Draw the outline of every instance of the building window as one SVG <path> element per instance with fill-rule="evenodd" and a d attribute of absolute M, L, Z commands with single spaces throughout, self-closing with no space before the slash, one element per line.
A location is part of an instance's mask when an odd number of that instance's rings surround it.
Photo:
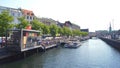
<path fill-rule="evenodd" d="M 27 16 L 27 19 L 29 19 L 29 16 Z"/>
<path fill-rule="evenodd" d="M 32 16 L 30 16 L 30 20 L 32 20 Z"/>
<path fill-rule="evenodd" d="M 33 12 L 31 15 L 34 16 Z"/>
<path fill-rule="evenodd" d="M 12 13 L 12 17 L 13 16 L 16 14 Z"/>
<path fill-rule="evenodd" d="M 20 13 L 18 13 L 18 18 L 20 15 Z"/>
<path fill-rule="evenodd" d="M 29 15 L 29 13 L 26 14 Z"/>

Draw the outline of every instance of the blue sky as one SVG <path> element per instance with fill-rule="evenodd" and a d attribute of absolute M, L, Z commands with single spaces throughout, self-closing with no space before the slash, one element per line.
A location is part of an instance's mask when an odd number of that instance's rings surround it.
<path fill-rule="evenodd" d="M 91 30 L 89 31 L 102 30 L 108 30 L 110 22 L 111 22 L 113 29 L 116 30 L 120 28 L 119 26 L 120 24 L 120 7 L 119 9 L 120 4 L 119 0 L 0 0 L 0 5 L 3 6 L 15 8 L 19 8 L 20 7 L 25 9 L 32 10 L 35 14 L 36 16 L 43 17 L 53 18 L 54 19 L 64 23 L 65 21 L 69 20 L 73 23 L 77 24 L 78 25 L 82 28 L 88 28 Z"/>

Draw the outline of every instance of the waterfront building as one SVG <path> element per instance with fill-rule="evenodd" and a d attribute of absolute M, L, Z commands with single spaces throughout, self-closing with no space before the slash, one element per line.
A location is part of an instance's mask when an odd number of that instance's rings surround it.
<path fill-rule="evenodd" d="M 65 21 L 64 26 L 67 27 L 68 27 L 72 30 L 80 30 L 80 26 L 77 25 L 72 23 L 69 21 Z"/>
<path fill-rule="evenodd" d="M 80 29 L 80 31 L 85 32 L 89 32 L 89 29 Z"/>
<path fill-rule="evenodd" d="M 25 18 L 29 23 L 34 20 L 35 16 L 33 12 L 33 11 L 19 8 L 18 9 L 14 8 L 6 7 L 0 6 L 0 14 L 2 11 L 6 11 L 4 10 L 8 11 L 11 16 L 13 16 L 14 20 L 13 19 L 12 23 L 16 24 L 20 23 L 21 22 L 17 19 L 21 17 L 25 17 Z"/>
<path fill-rule="evenodd" d="M 12 8 L 8 7 L 0 6 L 0 13 L 3 11 L 7 10 L 12 17 L 13 15 L 14 20 L 12 22 L 13 24 L 17 24 L 21 22 L 17 19 L 21 17 L 25 17 L 25 18 L 29 23 L 35 19 L 36 19 L 45 24 L 49 26 L 49 25 L 54 24 L 60 27 L 67 27 L 71 29 L 72 30 L 77 30 L 75 29 L 80 30 L 80 26 L 77 25 L 72 23 L 69 21 L 65 21 L 65 23 L 61 23 L 50 18 L 40 18 L 36 17 L 33 11 L 25 9 L 18 8 L 16 9 L 17 8 Z"/>
<path fill-rule="evenodd" d="M 20 23 L 18 19 L 18 18 L 23 16 L 22 15 L 21 9 L 17 8 L 19 9 L 7 7 L 0 6 L 0 14 L 2 11 L 6 11 L 4 10 L 8 11 L 11 16 L 13 16 L 14 20 L 13 19 L 12 23 L 16 24 Z"/>
<path fill-rule="evenodd" d="M 97 35 L 96 32 L 89 32 L 89 37 L 95 37 Z"/>
<path fill-rule="evenodd" d="M 80 26 L 77 25 L 72 23 L 69 21 L 65 21 L 65 23 L 60 23 L 62 22 L 57 21 L 57 26 L 63 28 L 63 27 L 67 27 L 71 29 L 72 30 L 80 30 Z"/>
<path fill-rule="evenodd" d="M 50 18 L 37 18 L 39 21 L 49 26 L 49 25 L 54 24 L 58 26 L 59 27 L 64 28 L 62 27 L 67 27 L 71 29 L 72 30 L 80 30 L 80 26 L 77 25 L 72 23 L 69 21 L 65 21 L 65 23 L 62 23 L 58 21 L 56 21 Z"/>
<path fill-rule="evenodd" d="M 35 19 L 35 15 L 34 15 L 33 11 L 24 9 L 22 9 L 22 13 L 25 18 L 29 23 Z"/>
<path fill-rule="evenodd" d="M 95 32 L 98 38 L 99 37 L 105 37 L 112 38 L 109 36 L 109 32 L 106 30 L 99 30 L 95 31 Z"/>
<path fill-rule="evenodd" d="M 118 30 L 115 35 L 116 35 L 116 39 L 120 41 L 120 30 Z"/>
<path fill-rule="evenodd" d="M 57 25 L 57 22 L 54 20 L 50 18 L 37 18 L 38 20 L 39 21 L 49 26 L 49 25 L 53 24 Z"/>
<path fill-rule="evenodd" d="M 60 23 L 62 22 L 57 21 L 57 26 L 63 28 L 64 23 Z"/>

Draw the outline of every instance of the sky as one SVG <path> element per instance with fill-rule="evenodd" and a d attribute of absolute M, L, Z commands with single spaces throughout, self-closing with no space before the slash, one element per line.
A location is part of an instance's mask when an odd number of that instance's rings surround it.
<path fill-rule="evenodd" d="M 89 28 L 89 31 L 93 32 L 97 30 L 108 30 L 109 28 L 110 22 L 112 26 L 113 31 L 114 30 L 116 30 L 120 29 L 119 24 L 120 26 L 120 1 L 118 0 L 0 0 L 0 6 L 4 6 L 14 8 L 19 8 L 31 10 L 35 13 L 36 16 L 40 17 L 44 17 L 51 18 L 55 20 L 59 21 L 63 23 L 68 20 L 75 24 L 79 25 L 81 28 L 82 29 Z"/>

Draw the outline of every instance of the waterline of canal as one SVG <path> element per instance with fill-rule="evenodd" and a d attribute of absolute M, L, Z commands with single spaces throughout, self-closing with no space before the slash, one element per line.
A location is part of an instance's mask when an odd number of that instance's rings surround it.
<path fill-rule="evenodd" d="M 120 68 L 120 52 L 115 49 L 111 47 L 107 44 L 101 40 L 99 39 L 92 39 L 82 42 L 82 46 L 78 47 L 80 48 L 74 49 L 68 49 L 60 47 L 51 49 L 43 53 L 37 53 L 31 56 L 24 59 L 23 59 L 9 63 L 1 65 L 0 64 L 0 68 Z"/>

